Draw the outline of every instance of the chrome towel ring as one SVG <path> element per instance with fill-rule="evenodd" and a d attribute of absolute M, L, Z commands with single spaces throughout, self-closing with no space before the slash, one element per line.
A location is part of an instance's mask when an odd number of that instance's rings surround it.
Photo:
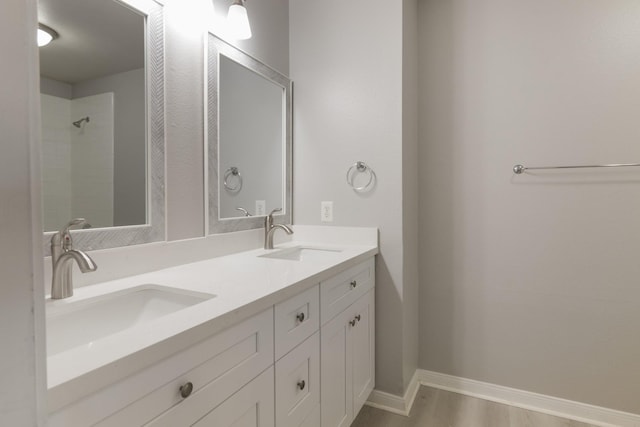
<path fill-rule="evenodd" d="M 242 176 L 239 171 L 237 167 L 232 166 L 228 168 L 225 172 L 224 177 L 224 182 L 223 184 L 226 189 L 232 192 L 238 192 L 242 189 L 243 181 Z M 232 186 L 230 183 L 232 177 L 235 177 L 236 183 Z"/>
<path fill-rule="evenodd" d="M 361 161 L 356 161 L 348 170 L 346 176 L 346 181 L 348 185 L 352 187 L 354 191 L 359 192 L 363 192 L 367 191 L 372 188 L 375 183 L 376 177 L 375 173 L 372 168 L 365 163 Z M 368 181 L 364 185 L 360 186 L 355 186 L 354 182 L 355 176 L 360 173 L 368 173 Z"/>

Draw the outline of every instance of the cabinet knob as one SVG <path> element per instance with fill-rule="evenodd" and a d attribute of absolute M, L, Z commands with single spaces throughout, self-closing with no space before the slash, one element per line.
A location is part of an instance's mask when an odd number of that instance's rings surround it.
<path fill-rule="evenodd" d="M 187 382 L 187 383 L 183 385 L 179 388 L 180 394 L 182 398 L 186 398 L 189 397 L 193 390 L 193 385 L 191 382 Z"/>
<path fill-rule="evenodd" d="M 356 320 L 354 319 L 350 321 L 349 322 L 349 323 L 353 328 L 356 324 Z"/>
<path fill-rule="evenodd" d="M 361 314 L 360 316 L 359 314 L 355 316 L 355 320 L 357 320 L 359 322 L 361 319 Z"/>
<path fill-rule="evenodd" d="M 358 281 L 354 280 L 350 282 L 351 289 L 355 289 L 357 286 L 357 282 Z"/>
<path fill-rule="evenodd" d="M 304 389 L 306 385 L 306 382 L 303 380 L 302 380 L 297 383 L 297 387 L 301 390 L 305 390 Z"/>
<path fill-rule="evenodd" d="M 305 319 L 305 314 L 303 313 L 298 313 L 296 317 L 299 322 L 302 323 Z"/>

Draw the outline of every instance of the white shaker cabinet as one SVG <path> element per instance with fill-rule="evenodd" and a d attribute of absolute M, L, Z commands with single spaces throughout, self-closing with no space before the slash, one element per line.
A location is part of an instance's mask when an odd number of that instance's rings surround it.
<path fill-rule="evenodd" d="M 375 340 L 374 322 L 375 316 L 374 307 L 375 301 L 374 291 L 370 291 L 369 293 L 360 299 L 354 305 L 354 312 L 356 313 L 353 318 L 356 322 L 354 326 L 349 325 L 352 350 L 353 412 L 353 418 L 357 415 L 368 398 L 373 389 L 375 380 L 375 350 L 374 346 Z"/>
<path fill-rule="evenodd" d="M 246 319 L 127 377 L 51 413 L 47 427 L 89 426 L 218 427 L 332 427 L 349 426 L 368 397 L 374 386 L 374 288 L 375 284 L 374 259 L 369 258 Z"/>
<path fill-rule="evenodd" d="M 373 289 L 321 328 L 321 417 L 322 427 L 340 427 L 349 426 L 364 404 L 373 388 L 375 375 L 374 348 L 374 292 Z"/>
<path fill-rule="evenodd" d="M 276 399 L 276 426 L 281 427 L 301 427 L 320 403 L 320 373 L 319 332 L 316 333 L 294 349 L 276 363 L 276 377 L 275 381 Z"/>
<path fill-rule="evenodd" d="M 269 309 L 251 317 L 190 347 L 123 380 L 114 383 L 50 415 L 47 427 L 95 426 L 105 427 L 138 426 L 146 425 L 175 427 L 191 425 L 273 364 L 274 359 L 273 308 Z"/>
<path fill-rule="evenodd" d="M 321 311 L 322 315 L 321 342 L 321 427 L 338 427 L 349 426 L 364 404 L 373 388 L 375 381 L 374 326 L 375 320 L 375 267 L 373 258 L 345 271 L 321 283 Z"/>

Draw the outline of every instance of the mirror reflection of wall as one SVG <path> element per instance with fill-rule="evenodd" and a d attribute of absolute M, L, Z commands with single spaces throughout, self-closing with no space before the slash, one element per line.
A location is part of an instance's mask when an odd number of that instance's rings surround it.
<path fill-rule="evenodd" d="M 72 217 L 84 217 L 95 227 L 145 224 L 147 220 L 146 125 L 145 62 L 145 20 L 143 16 L 117 1 L 51 0 L 39 0 L 39 21 L 58 32 L 59 37 L 40 49 L 42 121 L 43 205 L 45 231 L 56 231 Z"/>
<path fill-rule="evenodd" d="M 265 215 L 275 208 L 284 208 L 284 187 L 285 127 L 284 88 L 225 56 L 220 54 L 219 71 L 220 86 L 219 91 L 219 181 L 220 219 L 240 217 L 245 215 L 239 208 L 245 209 L 252 215 Z M 231 173 L 229 168 L 237 168 L 241 178 Z M 225 178 L 228 185 L 224 186 Z"/>

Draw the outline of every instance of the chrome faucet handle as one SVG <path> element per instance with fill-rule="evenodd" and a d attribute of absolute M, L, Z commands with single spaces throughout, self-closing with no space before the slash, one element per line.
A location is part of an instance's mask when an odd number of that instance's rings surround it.
<path fill-rule="evenodd" d="M 265 232 L 267 232 L 272 228 L 273 224 L 273 214 L 277 212 L 281 212 L 283 208 L 277 208 L 273 210 L 265 217 Z"/>
<path fill-rule="evenodd" d="M 270 214 L 267 216 L 272 218 L 274 213 L 281 212 L 282 210 L 282 208 L 278 208 L 274 209 L 269 213 Z"/>
<path fill-rule="evenodd" d="M 51 242 L 52 250 L 52 254 L 54 251 L 54 246 L 62 249 L 66 251 L 72 248 L 72 241 L 70 231 L 71 228 L 75 226 L 84 226 L 89 224 L 84 218 L 75 218 L 70 221 L 59 231 L 52 236 Z"/>
<path fill-rule="evenodd" d="M 252 216 L 245 208 L 241 207 L 236 207 L 237 212 L 238 211 L 241 211 L 244 215 L 246 217 L 250 217 Z"/>

